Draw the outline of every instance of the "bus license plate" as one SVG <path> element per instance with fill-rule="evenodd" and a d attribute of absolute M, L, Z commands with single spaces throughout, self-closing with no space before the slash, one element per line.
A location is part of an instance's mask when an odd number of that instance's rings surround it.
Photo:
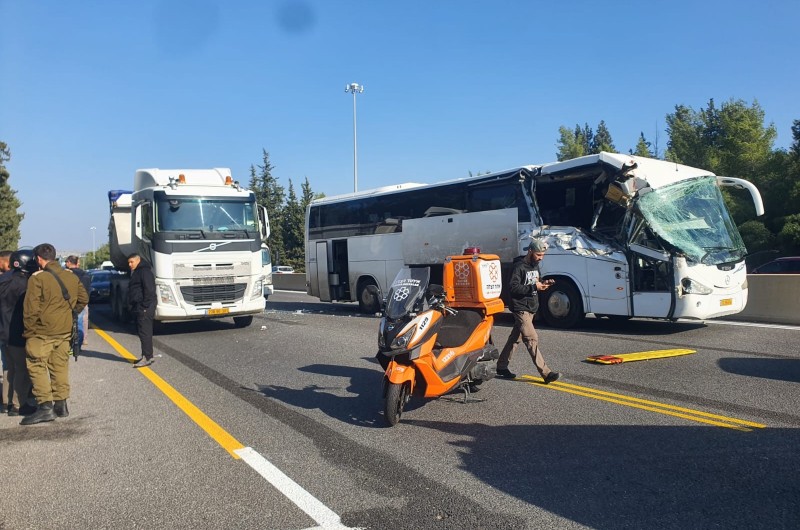
<path fill-rule="evenodd" d="M 229 308 L 219 308 L 215 309 L 208 309 L 207 311 L 207 315 L 221 315 L 228 314 L 229 312 Z"/>
<path fill-rule="evenodd" d="M 720 302 L 720 306 L 731 306 L 733 303 L 733 299 L 729 298 L 725 298 L 727 299 L 721 299 Z"/>

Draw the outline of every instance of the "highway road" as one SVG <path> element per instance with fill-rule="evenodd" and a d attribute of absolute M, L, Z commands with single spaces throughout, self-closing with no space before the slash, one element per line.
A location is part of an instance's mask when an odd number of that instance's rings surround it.
<path fill-rule="evenodd" d="M 94 309 L 91 350 L 73 367 L 71 418 L 27 428 L 0 417 L 0 449 L 13 493 L 0 497 L 0 528 L 275 528 L 453 529 L 528 528 L 797 528 L 800 524 L 800 412 L 800 328 L 725 322 L 664 322 L 640 320 L 618 323 L 589 318 L 579 330 L 539 329 L 542 351 L 562 380 L 542 386 L 526 352 L 518 350 L 510 367 L 527 380 L 491 380 L 466 405 L 457 394 L 430 401 L 413 401 L 396 427 L 384 426 L 381 397 L 382 372 L 374 359 L 379 318 L 359 315 L 354 304 L 323 304 L 299 292 L 276 292 L 250 328 L 238 329 L 226 320 L 168 325 L 155 339 L 157 360 L 151 369 L 131 370 L 128 359 L 139 351 L 133 329 L 110 322 L 105 306 Z M 696 354 L 609 366 L 586 362 L 586 356 L 688 347 Z M 503 344 L 512 326 L 509 313 L 497 320 L 494 341 Z"/>

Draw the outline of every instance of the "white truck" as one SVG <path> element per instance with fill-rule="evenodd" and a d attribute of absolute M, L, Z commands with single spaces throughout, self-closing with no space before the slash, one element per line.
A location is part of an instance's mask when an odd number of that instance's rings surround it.
<path fill-rule="evenodd" d="M 156 322 L 183 321 L 212 318 L 232 317 L 237 328 L 251 325 L 254 315 L 263 312 L 266 295 L 272 292 L 267 241 L 270 231 L 267 210 L 256 203 L 254 194 L 232 179 L 230 170 L 226 168 L 208 169 L 139 169 L 134 175 L 134 191 L 114 190 L 108 192 L 110 211 L 109 234 L 110 258 L 116 268 L 127 273 L 113 276 L 110 289 L 112 314 L 116 320 L 129 320 L 127 292 L 130 275 L 126 258 L 135 251 L 151 264 L 155 276 L 157 304 L 155 318 Z"/>

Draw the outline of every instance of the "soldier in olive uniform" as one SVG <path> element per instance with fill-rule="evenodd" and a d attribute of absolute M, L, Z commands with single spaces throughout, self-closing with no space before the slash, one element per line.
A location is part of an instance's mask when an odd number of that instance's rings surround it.
<path fill-rule="evenodd" d="M 51 244 L 43 243 L 34 248 L 35 257 L 42 270 L 33 274 L 29 280 L 24 303 L 24 322 L 26 343 L 27 365 L 33 387 L 33 393 L 38 405 L 38 410 L 20 423 L 26 425 L 49 421 L 68 415 L 67 402 L 69 395 L 69 353 L 72 328 L 73 311 L 81 312 L 88 302 L 88 294 L 76 276 L 64 270 L 56 260 L 56 250 Z M 66 297 L 62 289 L 62 284 L 66 290 Z"/>

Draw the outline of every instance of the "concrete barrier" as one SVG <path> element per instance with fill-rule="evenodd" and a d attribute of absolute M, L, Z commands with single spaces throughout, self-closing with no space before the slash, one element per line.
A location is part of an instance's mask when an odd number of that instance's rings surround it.
<path fill-rule="evenodd" d="M 724 317 L 724 319 L 733 320 L 796 325 L 800 325 L 800 275 L 774 275 L 760 274 L 758 275 L 748 275 L 749 292 L 747 305 L 744 311 L 736 315 Z M 306 273 L 293 273 L 291 274 L 272 274 L 274 289 L 306 292 Z"/>
<path fill-rule="evenodd" d="M 300 273 L 278 274 L 272 273 L 273 288 L 277 290 L 286 290 L 307 292 L 306 283 L 306 273 Z"/>
<path fill-rule="evenodd" d="M 800 325 L 800 275 L 780 275 L 756 274 L 747 276 L 749 289 L 747 306 L 741 313 L 723 318 L 733 320 Z"/>

